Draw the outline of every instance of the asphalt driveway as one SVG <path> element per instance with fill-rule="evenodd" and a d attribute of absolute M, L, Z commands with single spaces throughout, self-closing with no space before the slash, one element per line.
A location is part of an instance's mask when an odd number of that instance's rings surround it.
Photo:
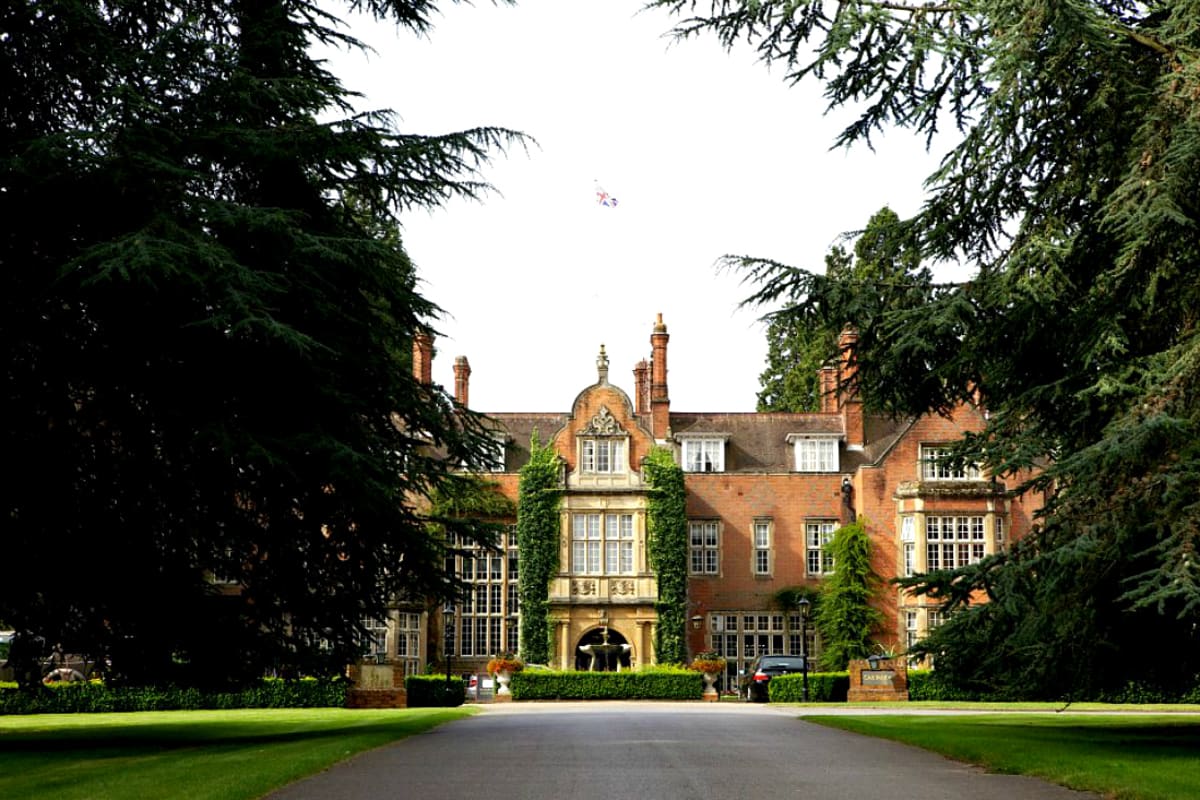
<path fill-rule="evenodd" d="M 760 800 L 854 800 L 895 798 L 929 800 L 1079 800 L 1098 797 L 1021 776 L 996 775 L 902 744 L 869 738 L 804 722 L 794 709 L 767 705 L 634 702 L 593 702 L 589 703 L 507 703 L 486 706 L 482 713 L 361 755 L 269 796 L 274 800 L 377 800 L 381 798 L 478 798 L 510 800 L 562 798 L 607 798 Z"/>

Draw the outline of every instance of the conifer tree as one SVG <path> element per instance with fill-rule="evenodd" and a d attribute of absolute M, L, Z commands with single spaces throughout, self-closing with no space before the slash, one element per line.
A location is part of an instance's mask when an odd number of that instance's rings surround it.
<path fill-rule="evenodd" d="M 902 304 L 909 293 L 918 292 L 931 280 L 928 270 L 921 268 L 919 250 L 913 231 L 886 205 L 871 216 L 863 230 L 857 232 L 852 254 L 835 245 L 825 257 L 825 277 L 838 283 L 847 302 L 837 315 L 823 313 L 832 310 L 830 306 L 804 307 L 792 302 L 778 312 L 767 314 L 768 366 L 760 377 L 762 388 L 758 396 L 758 411 L 817 411 L 821 408 L 819 369 L 837 359 L 839 334 L 849 325 L 857 328 L 870 328 L 872 319 L 888 309 Z"/>
<path fill-rule="evenodd" d="M 1200 670 L 1200 451 L 1200 335 L 1200 224 L 1200 9 L 1193 0 L 1140 3 L 1098 0 L 950 0 L 946 2 L 658 0 L 679 15 L 678 36 L 713 33 L 728 46 L 747 38 L 765 61 L 783 67 L 789 81 L 823 80 L 831 108 L 853 104 L 858 113 L 836 143 L 866 145 L 881 131 L 953 136 L 953 145 L 927 183 L 928 200 L 909 221 L 923 262 L 967 261 L 976 271 L 967 283 L 919 283 L 874 315 L 875 302 L 843 281 L 750 255 L 729 258 L 758 285 L 749 303 L 792 304 L 799 314 L 821 314 L 858 322 L 857 377 L 866 403 L 901 416 L 952 410 L 959 403 L 981 401 L 989 412 L 985 431 L 968 439 L 960 454 L 1000 474 L 1036 474 L 1027 488 L 1046 493 L 1046 509 L 1035 534 L 1010 552 L 950 575 L 917 576 L 909 584 L 944 601 L 952 617 L 928 642 L 944 672 L 995 690 L 1075 697 L 1138 680 L 1175 687 L 1192 683 Z"/>
<path fill-rule="evenodd" d="M 419 509 L 459 465 L 482 467 L 490 446 L 488 426 L 437 388 L 414 380 L 410 362 L 412 336 L 435 323 L 440 310 L 416 292 L 412 265 L 394 235 L 398 213 L 483 191 L 476 168 L 514 134 L 489 127 L 437 136 L 398 132 L 390 113 L 351 113 L 352 94 L 309 51 L 318 40 L 357 46 L 322 9 L 297 0 L 235 2 L 51 0 L 5 4 L 0 50 L 0 212 L 5 220 L 0 247 L 0 339 L 5 351 L 3 445 L 12 477 L 0 484 L 5 536 L 0 613 L 38 657 L 36 642 L 90 655 L 124 682 L 218 683 L 250 679 L 268 668 L 324 674 L 357 657 L 365 640 L 364 619 L 379 616 L 394 598 L 444 591 L 443 547 L 427 530 Z M 353 4 L 416 32 L 426 31 L 435 5 L 425 0 L 371 0 Z"/>
<path fill-rule="evenodd" d="M 864 658 L 872 653 L 872 641 L 883 615 L 872 605 L 872 599 L 881 582 L 871 566 L 871 543 L 863 519 L 837 529 L 829 546 L 835 568 L 823 583 L 815 616 L 822 643 L 821 660 L 822 668 L 832 671 L 845 670 L 850 660 Z"/>

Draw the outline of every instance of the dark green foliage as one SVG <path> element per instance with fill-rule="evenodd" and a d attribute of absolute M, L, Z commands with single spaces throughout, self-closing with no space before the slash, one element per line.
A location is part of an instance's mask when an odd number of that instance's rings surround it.
<path fill-rule="evenodd" d="M 837 529 L 829 546 L 834 562 L 834 573 L 826 577 L 822 585 L 821 600 L 814 613 L 822 644 L 821 663 L 824 668 L 834 670 L 845 669 L 850 660 L 864 658 L 873 652 L 872 638 L 883 615 L 870 603 L 881 582 L 871 567 L 871 545 L 864 517 L 855 522 Z"/>
<path fill-rule="evenodd" d="M 510 685 L 514 700 L 586 700 L 619 699 L 700 700 L 703 690 L 703 676 L 697 671 L 674 668 L 657 667 L 625 672 L 524 671 L 514 675 Z"/>
<path fill-rule="evenodd" d="M 848 325 L 857 330 L 872 330 L 872 322 L 888 310 L 904 307 L 914 296 L 921 297 L 931 278 L 929 271 L 920 267 L 920 253 L 915 234 L 890 208 L 884 207 L 875 213 L 859 233 L 852 256 L 836 245 L 825 258 L 825 277 L 837 283 L 840 303 L 807 306 L 790 301 L 782 310 L 767 315 L 768 369 L 759 377 L 763 387 L 758 396 L 758 410 L 810 412 L 821 409 L 819 369 L 840 359 L 838 336 Z"/>
<path fill-rule="evenodd" d="M 465 552 L 458 545 L 478 544 L 494 548 L 500 535 L 516 513 L 516 506 L 499 491 L 496 484 L 471 474 L 449 475 L 447 481 L 433 493 L 427 515 L 427 529 L 445 549 L 445 558 L 451 558 L 456 553 Z M 474 591 L 473 586 L 457 582 L 445 586 L 443 595 L 436 600 L 460 599 L 465 591 Z"/>
<path fill-rule="evenodd" d="M 686 650 L 688 543 L 686 508 L 686 493 L 682 469 L 675 463 L 671 453 L 664 448 L 654 448 L 645 459 L 644 468 L 647 481 L 651 488 L 647 501 L 648 552 L 650 565 L 657 577 L 658 591 L 656 606 L 658 621 L 655 631 L 655 657 L 659 664 L 684 664 L 689 659 Z"/>
<path fill-rule="evenodd" d="M 521 468 L 518 494 L 517 537 L 521 562 L 518 578 L 520 610 L 520 646 L 522 659 L 528 663 L 548 663 L 554 650 L 548 611 L 549 583 L 559 567 L 559 542 L 561 522 L 558 511 L 562 488 L 560 463 L 551 443 L 540 444 L 535 431 L 530 444 L 530 460 Z"/>
<path fill-rule="evenodd" d="M 448 681 L 444 674 L 408 675 L 405 680 L 405 687 L 407 694 L 407 708 L 426 707 L 454 707 L 462 705 L 465 701 L 466 693 L 465 683 L 461 677 L 451 677 Z"/>
<path fill-rule="evenodd" d="M 440 136 L 398 133 L 390 113 L 351 114 L 351 95 L 309 52 L 316 40 L 353 45 L 322 10 L 289 0 L 223 3 L 54 1 L 5 4 L 0 42 L 0 260 L 0 339 L 5 352 L 3 453 L 16 468 L 0 488 L 5 548 L 0 615 L 31 643 L 40 638 L 109 665 L 112 680 L 220 685 L 252 681 L 268 667 L 314 675 L 354 659 L 366 637 L 360 620 L 377 616 L 395 597 L 443 590 L 442 552 L 416 509 L 459 464 L 482 465 L 492 443 L 484 421 L 411 376 L 411 341 L 441 313 L 416 291 L 416 274 L 396 235 L 398 212 L 482 192 L 476 170 L 488 151 L 514 139 L 506 130 L 480 129 Z M 434 7 L 428 0 L 378 0 L 366 8 L 422 32 Z M 216 597 L 213 576 L 228 581 L 229 594 Z"/>
<path fill-rule="evenodd" d="M 194 688 L 166 686 L 142 687 L 113 687 L 90 683 L 56 685 L 45 691 L 34 693 L 0 689 L 0 714 L 136 712 L 140 711 L 258 708 L 312 708 L 345 706 L 347 685 L 344 681 L 301 680 L 297 681 L 266 680 L 240 690 L 229 692 L 204 691 Z"/>
<path fill-rule="evenodd" d="M 909 700 L 914 701 L 975 701 L 985 699 L 978 694 L 949 685 L 943 679 L 947 673 L 939 670 L 908 670 L 908 682 Z"/>
<path fill-rule="evenodd" d="M 849 688 L 849 672 L 810 672 L 808 676 L 809 702 L 846 702 Z M 768 685 L 769 698 L 771 702 L 803 702 L 803 674 L 788 674 L 773 678 Z"/>
<path fill-rule="evenodd" d="M 817 412 L 821 405 L 819 370 L 835 356 L 837 349 L 836 333 L 814 323 L 799 320 L 793 315 L 770 315 L 767 320 L 767 367 L 759 376 L 761 388 L 757 396 L 757 411 Z"/>
<path fill-rule="evenodd" d="M 758 287 L 750 303 L 792 304 L 798 315 L 853 320 L 860 326 L 855 358 L 866 403 L 903 416 L 950 409 L 980 399 L 989 411 L 986 430 L 966 440 L 961 454 L 1000 474 L 1037 475 L 1031 485 L 1049 496 L 1040 530 L 1018 551 L 980 566 L 907 582 L 946 599 L 952 617 L 926 645 L 964 690 L 1065 697 L 1118 689 L 1130 680 L 1168 687 L 1189 685 L 1200 672 L 1200 391 L 1200 122 L 1195 113 L 1200 92 L 1200 9 L 1193 0 L 1135 3 L 1088 0 L 984 0 L 967 4 L 843 3 L 834 15 L 818 2 L 713 0 L 708 14 L 680 22 L 682 36 L 711 30 L 729 45 L 747 35 L 766 61 L 782 65 L 790 80 L 823 79 L 831 107 L 853 103 L 859 114 L 838 140 L 851 145 L 892 124 L 931 137 L 953 123 L 958 135 L 928 184 L 929 200 L 904 226 L 914 233 L 923 259 L 968 261 L 977 273 L 964 284 L 919 284 L 882 306 L 852 283 L 758 258 L 730 258 Z M 691 14 L 700 3 L 662 0 L 654 4 Z M 989 597 L 991 608 L 964 608 L 971 591 Z"/>

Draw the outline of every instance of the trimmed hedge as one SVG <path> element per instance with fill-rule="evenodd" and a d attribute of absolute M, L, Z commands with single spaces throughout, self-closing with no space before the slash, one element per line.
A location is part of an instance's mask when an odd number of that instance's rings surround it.
<path fill-rule="evenodd" d="M 849 672 L 833 672 L 809 673 L 808 677 L 809 693 L 809 702 L 846 702 L 849 688 Z M 803 702 L 803 675 L 794 673 L 774 677 L 768 684 L 768 694 L 771 702 Z"/>
<path fill-rule="evenodd" d="M 431 674 L 427 675 L 411 675 L 405 678 L 405 687 L 407 694 L 407 704 L 408 708 L 423 707 L 450 707 L 461 706 L 465 701 L 465 683 L 461 677 L 451 677 L 448 682 L 445 675 Z"/>
<path fill-rule="evenodd" d="M 542 671 L 524 671 L 513 675 L 510 687 L 514 700 L 567 700 L 640 699 L 700 700 L 703 692 L 703 676 L 698 672 L 680 668 L 658 667 L 626 672 Z"/>
<path fill-rule="evenodd" d="M 267 680 L 258 685 L 238 691 L 224 692 L 203 691 L 193 688 L 165 687 L 127 687 L 111 688 L 99 683 L 57 684 L 32 694 L 12 690 L 0 690 L 0 715 L 50 713 L 89 713 L 211 709 L 344 707 L 347 685 L 342 681 L 301 680 L 297 681 Z"/>
<path fill-rule="evenodd" d="M 1085 701 L 1120 704 L 1200 704 L 1200 684 L 1186 691 L 1169 690 L 1132 682 L 1119 689 L 1103 691 L 1094 696 L 1072 698 L 1080 703 Z M 949 686 L 939 679 L 936 670 L 910 670 L 908 674 L 910 701 L 998 701 L 1028 699 L 1019 697 L 1003 697 Z"/>
<path fill-rule="evenodd" d="M 909 700 L 914 701 L 973 701 L 986 699 L 978 694 L 962 689 L 951 687 L 939 680 L 935 671 L 926 669 L 918 670 L 909 669 L 908 678 Z"/>

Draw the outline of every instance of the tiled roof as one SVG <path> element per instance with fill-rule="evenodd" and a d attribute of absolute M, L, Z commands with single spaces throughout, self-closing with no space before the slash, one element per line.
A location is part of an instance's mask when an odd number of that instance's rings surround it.
<path fill-rule="evenodd" d="M 532 434 L 536 429 L 540 443 L 544 444 L 552 439 L 557 432 L 568 421 L 568 413 L 494 413 L 486 415 L 498 424 L 509 435 L 506 447 L 505 472 L 516 472 L 529 461 L 530 453 L 530 445 Z"/>

